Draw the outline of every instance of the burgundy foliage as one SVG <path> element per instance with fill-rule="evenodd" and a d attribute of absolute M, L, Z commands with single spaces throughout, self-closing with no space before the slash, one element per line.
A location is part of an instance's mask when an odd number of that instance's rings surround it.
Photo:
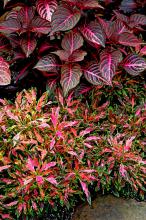
<path fill-rule="evenodd" d="M 24 78 L 29 75 L 38 75 L 43 77 L 50 89 L 61 86 L 66 97 L 71 90 L 82 84 L 82 82 L 93 85 L 112 85 L 113 77 L 118 73 L 126 72 L 134 76 L 138 75 L 146 69 L 146 63 L 143 57 L 145 54 L 144 40 L 140 33 L 143 33 L 146 23 L 146 16 L 142 14 L 138 13 L 139 8 L 146 5 L 137 1 L 122 1 L 120 5 L 115 0 L 115 8 L 125 12 L 132 12 L 127 15 L 123 14 L 118 10 L 113 10 L 110 16 L 106 17 L 106 10 L 114 1 L 80 0 L 43 0 L 19 1 L 3 0 L 2 16 L 0 18 L 0 54 L 2 66 L 7 65 L 6 69 L 0 71 L 0 85 L 7 85 L 11 84 L 16 85 Z M 25 66 L 18 64 L 24 62 Z M 11 74 L 12 81 L 9 79 Z"/>

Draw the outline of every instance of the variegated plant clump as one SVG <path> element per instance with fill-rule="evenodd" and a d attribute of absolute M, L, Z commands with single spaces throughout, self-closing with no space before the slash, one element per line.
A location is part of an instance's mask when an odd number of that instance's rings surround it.
<path fill-rule="evenodd" d="M 88 87 L 92 85 L 108 85 L 112 86 L 113 79 L 117 74 L 121 74 L 125 77 L 126 73 L 135 76 L 141 74 L 146 68 L 146 62 L 144 58 L 146 54 L 146 48 L 143 35 L 146 24 L 146 16 L 137 12 L 132 14 L 131 10 L 137 11 L 144 6 L 144 2 L 136 1 L 132 4 L 124 3 L 119 1 L 116 10 L 112 10 L 107 18 L 106 14 L 110 7 L 115 7 L 111 5 L 113 1 L 103 0 L 102 1 L 94 0 L 39 0 L 22 1 L 3 0 L 3 13 L 0 19 L 0 63 L 1 67 L 0 72 L 0 86 L 8 85 L 12 82 L 17 87 L 22 80 L 26 80 L 29 75 L 45 77 L 44 81 L 47 81 L 46 85 L 52 90 L 57 87 L 61 86 L 65 96 L 78 87 L 82 87 L 82 81 Z M 127 4 L 126 12 L 130 12 L 128 16 L 118 10 L 125 11 L 122 4 Z M 16 72 L 16 74 L 11 73 Z"/>
<path fill-rule="evenodd" d="M 73 205 L 76 200 L 76 195 L 79 195 L 81 199 L 86 199 L 91 205 L 91 200 L 90 188 L 93 184 L 97 190 L 108 191 L 112 188 L 113 192 L 118 193 L 128 184 L 133 192 L 143 194 L 145 190 L 146 162 L 143 155 L 145 143 L 142 137 L 142 132 L 144 132 L 144 122 L 146 115 L 146 106 L 142 105 L 138 110 L 133 105 L 134 101 L 129 100 L 127 109 L 133 107 L 134 116 L 129 119 L 128 113 L 122 115 L 112 112 L 109 107 L 110 102 L 99 105 L 100 94 L 98 90 L 92 91 L 92 102 L 90 107 L 81 100 L 73 100 L 71 95 L 66 99 L 63 98 L 62 93 L 58 90 L 58 101 L 49 101 L 46 92 L 37 102 L 36 95 L 36 90 L 32 89 L 29 91 L 24 91 L 18 94 L 14 104 L 4 100 L 0 100 L 0 172 L 1 176 L 0 180 L 1 184 L 0 203 L 0 215 L 2 219 L 16 219 L 21 217 L 32 216 L 41 211 L 46 203 L 55 208 L 58 203 L 62 205 L 69 206 Z"/>

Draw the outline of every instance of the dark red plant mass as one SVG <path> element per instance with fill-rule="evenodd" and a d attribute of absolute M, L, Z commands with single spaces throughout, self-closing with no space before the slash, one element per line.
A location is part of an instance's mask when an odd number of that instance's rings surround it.
<path fill-rule="evenodd" d="M 17 73 L 12 79 L 12 83 L 16 84 L 28 75 L 38 74 L 47 77 L 48 87 L 51 81 L 54 84 L 51 88 L 61 85 L 65 96 L 84 80 L 93 85 L 112 85 L 112 78 L 119 72 L 124 73 L 124 71 L 134 76 L 139 74 L 146 69 L 146 63 L 141 52 L 143 50 L 144 40 L 140 33 L 143 33 L 146 23 L 146 16 L 137 12 L 125 15 L 117 10 L 113 10 L 109 18 L 107 20 L 106 10 L 114 1 L 80 0 L 64 0 L 60 1 L 52 0 L 13 1 L 3 0 L 2 16 L 0 18 L 0 53 L 2 66 L 9 65 L 11 70 L 11 75 L 15 72 L 15 68 L 17 63 Z M 6 85 L 10 84 L 10 71 L 8 67 L 5 70 L 0 72 L 0 85 Z M 140 6 L 138 2 L 136 2 L 127 6 L 130 12 L 134 7 L 138 10 Z M 122 11 L 126 10 L 123 8 L 124 2 L 123 0 L 119 6 L 115 0 L 115 4 Z M 18 64 L 24 61 L 25 67 Z M 142 3 L 140 7 L 145 7 Z"/>

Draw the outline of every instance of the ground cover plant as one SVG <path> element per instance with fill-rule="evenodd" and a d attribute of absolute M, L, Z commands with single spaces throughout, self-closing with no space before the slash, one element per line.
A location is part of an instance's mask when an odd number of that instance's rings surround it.
<path fill-rule="evenodd" d="M 0 74 L 0 79 L 1 91 L 6 93 L 21 90 L 22 87 L 26 88 L 32 85 L 38 86 L 40 81 L 42 85 L 41 90 L 45 90 L 47 83 L 47 88 L 52 89 L 61 86 L 65 97 L 71 90 L 76 88 L 79 85 L 81 89 L 84 80 L 87 88 L 90 85 L 112 85 L 113 77 L 117 74 L 126 72 L 134 76 L 139 74 L 146 69 L 146 63 L 143 57 L 146 53 L 146 49 L 144 41 L 144 32 L 146 24 L 146 16 L 144 15 L 145 3 L 132 0 L 129 4 L 126 0 L 121 1 L 103 0 L 105 1 L 89 0 L 82 0 L 78 1 L 74 0 L 42 0 L 20 1 L 18 0 L 12 1 L 5 0 L 1 2 L 0 33 L 0 63 L 1 67 Z"/>
<path fill-rule="evenodd" d="M 113 92 L 107 88 L 102 89 L 96 88 L 88 94 L 89 100 L 85 102 L 84 97 L 77 99 L 73 99 L 71 95 L 65 100 L 60 90 L 54 101 L 48 100 L 46 92 L 37 102 L 35 89 L 19 93 L 14 103 L 1 99 L 0 102 L 0 148 L 1 196 L 0 214 L 2 219 L 36 219 L 42 212 L 47 203 L 55 210 L 58 204 L 63 207 L 73 207 L 78 199 L 87 200 L 91 205 L 91 198 L 90 189 L 94 190 L 94 196 L 98 191 L 107 192 L 111 192 L 117 195 L 128 195 L 128 193 L 134 194 L 144 199 L 146 170 L 145 146 L 146 140 L 144 135 L 146 131 L 145 123 L 146 117 L 145 92 L 146 87 L 142 78 L 141 80 L 135 81 L 128 79 L 119 85 L 123 87 L 121 90 L 115 88 L 113 97 L 109 94 Z"/>

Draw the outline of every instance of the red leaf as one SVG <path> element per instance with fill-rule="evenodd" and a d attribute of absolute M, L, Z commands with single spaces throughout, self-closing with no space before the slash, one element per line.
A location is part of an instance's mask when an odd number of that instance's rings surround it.
<path fill-rule="evenodd" d="M 92 63 L 88 65 L 84 70 L 84 75 L 88 82 L 89 82 L 94 85 L 100 85 L 104 83 L 108 84 L 107 83 L 106 80 L 103 78 L 99 69 L 99 65 L 95 63 Z"/>
<path fill-rule="evenodd" d="M 73 5 L 73 6 L 77 6 L 78 7 L 81 9 L 90 9 L 103 8 L 101 5 L 100 6 L 97 0 L 87 0 L 89 1 L 85 0 L 64 0 L 64 1 Z"/>
<path fill-rule="evenodd" d="M 91 22 L 87 25 L 83 25 L 85 26 L 81 28 L 81 32 L 86 39 L 91 42 L 95 44 L 96 45 L 100 45 L 104 47 L 105 47 L 105 35 L 99 23 L 98 23 L 94 21 Z"/>
<path fill-rule="evenodd" d="M 55 56 L 51 54 L 47 55 L 41 58 L 35 66 L 34 68 L 35 68 L 41 71 L 54 72 L 58 71 L 57 70 L 58 65 L 59 66 Z"/>
<path fill-rule="evenodd" d="M 0 58 L 0 85 L 7 85 L 11 83 L 11 73 L 9 68 L 9 64 L 1 57 Z"/>
<path fill-rule="evenodd" d="M 57 7 L 57 1 L 55 0 L 37 0 L 36 5 L 37 10 L 39 14 L 42 18 L 47 20 L 51 22 L 52 16 L 52 15 Z"/>
<path fill-rule="evenodd" d="M 66 96 L 70 90 L 77 86 L 80 80 L 80 78 L 82 75 L 81 67 L 77 64 L 64 64 L 61 69 L 61 80 L 60 82 L 64 92 L 65 97 Z"/>
<path fill-rule="evenodd" d="M 88 203 L 91 205 L 91 198 L 90 193 L 86 184 L 85 182 L 84 184 L 84 182 L 80 180 L 80 183 L 85 194 L 87 198 Z"/>
<path fill-rule="evenodd" d="M 117 64 L 122 60 L 122 55 L 120 51 L 116 51 L 110 52 L 106 50 L 105 50 L 101 53 L 100 58 L 100 71 L 105 80 L 110 84 L 112 84 L 112 79 L 116 71 Z"/>
<path fill-rule="evenodd" d="M 83 39 L 81 35 L 80 34 L 80 33 L 73 31 L 69 31 L 71 32 L 66 33 L 62 41 L 61 45 L 63 49 L 67 51 L 71 54 L 76 50 L 83 46 Z"/>
<path fill-rule="evenodd" d="M 74 51 L 70 56 L 69 55 L 68 62 L 78 62 L 84 60 L 84 58 L 87 54 L 87 52 L 82 50 L 78 50 Z"/>
<path fill-rule="evenodd" d="M 133 54 L 131 54 L 127 56 L 123 62 L 123 66 L 126 71 L 130 74 L 136 76 L 134 75 L 138 75 L 146 69 L 146 63 L 145 59 L 139 56 L 140 55 Z"/>
<path fill-rule="evenodd" d="M 52 17 L 52 21 L 51 24 L 52 28 L 52 32 L 49 34 L 51 35 L 56 32 L 59 31 L 66 31 L 71 29 L 77 24 L 80 19 L 81 15 L 79 10 L 76 10 L 64 4 L 60 4 L 62 5 L 59 5 L 57 9 L 54 13 Z"/>
<path fill-rule="evenodd" d="M 146 55 L 146 46 L 144 46 L 140 51 L 141 56 L 142 55 Z"/>
<path fill-rule="evenodd" d="M 39 17 L 35 17 L 32 21 L 31 26 L 31 31 L 34 32 L 45 34 L 48 34 L 50 32 L 51 28 L 51 26 L 49 22 L 44 19 L 43 19 Z"/>
<path fill-rule="evenodd" d="M 137 38 L 134 34 L 130 33 L 123 33 L 119 36 L 119 40 L 118 40 L 120 44 L 124 45 L 125 46 L 133 46 L 134 47 L 139 45 L 143 42 Z"/>
<path fill-rule="evenodd" d="M 0 32 L 7 34 L 8 34 L 19 31 L 21 27 L 20 22 L 19 24 L 18 20 L 14 19 L 9 19 L 1 23 L 0 24 Z"/>
<path fill-rule="evenodd" d="M 21 47 L 27 58 L 28 57 L 29 57 L 30 54 L 33 53 L 34 49 L 35 50 L 37 43 L 37 42 L 34 36 L 29 33 L 28 33 L 24 35 L 23 34 L 21 41 L 20 40 Z"/>
<path fill-rule="evenodd" d="M 28 28 L 30 23 L 34 16 L 35 12 L 33 9 L 33 7 L 24 6 L 26 7 L 22 7 L 18 13 L 18 18 L 17 18 L 21 23 L 23 29 L 27 29 Z"/>
<path fill-rule="evenodd" d="M 141 14 L 134 14 L 130 16 L 130 23 L 128 25 L 132 28 L 139 25 L 146 25 L 146 16 Z"/>

